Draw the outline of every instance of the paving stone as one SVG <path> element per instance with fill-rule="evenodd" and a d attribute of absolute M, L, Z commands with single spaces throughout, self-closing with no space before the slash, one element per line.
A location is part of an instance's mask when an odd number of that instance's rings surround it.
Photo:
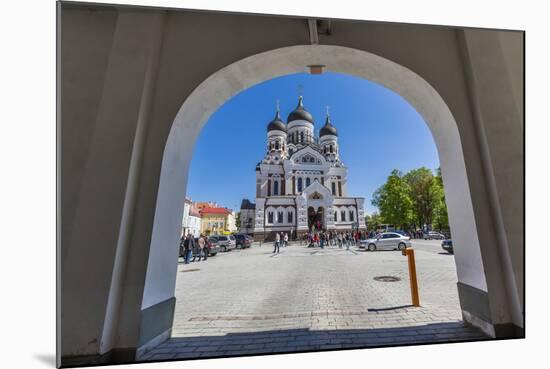
<path fill-rule="evenodd" d="M 481 333 L 462 324 L 457 289 L 456 271 L 453 257 L 417 249 L 416 255 L 421 307 L 410 307 L 410 294 L 406 261 L 399 252 L 347 252 L 337 249 L 313 250 L 294 245 L 285 248 L 274 258 L 266 247 L 254 247 L 209 258 L 196 273 L 179 273 L 176 285 L 176 308 L 172 333 L 173 338 L 144 355 L 141 360 L 183 359 L 188 358 L 230 356 L 274 352 L 289 352 L 347 348 L 374 347 L 421 342 L 441 342 L 485 338 Z M 373 281 L 374 276 L 394 275 L 402 279 L 397 282 L 387 283 Z M 179 271 L 194 267 L 180 264 Z"/>

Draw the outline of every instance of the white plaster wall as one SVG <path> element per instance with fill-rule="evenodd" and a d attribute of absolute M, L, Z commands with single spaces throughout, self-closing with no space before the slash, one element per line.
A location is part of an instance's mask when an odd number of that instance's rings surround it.
<path fill-rule="evenodd" d="M 475 221 L 460 137 L 455 120 L 439 94 L 423 79 L 409 69 L 371 53 L 345 47 L 322 45 L 301 45 L 272 50 L 252 56 L 230 65 L 218 71 L 201 83 L 183 104 L 176 117 L 165 149 L 163 161 L 143 303 L 143 309 L 174 295 L 177 261 L 176 254 L 183 199 L 193 145 L 181 145 L 182 141 L 195 142 L 197 135 L 209 117 L 226 101 L 239 92 L 263 81 L 289 74 L 307 71 L 306 65 L 319 64 L 327 65 L 327 70 L 351 75 L 378 83 L 396 92 L 408 101 L 422 116 L 431 130 L 438 150 L 443 176 L 451 226 L 455 243 L 462 246 L 456 250 L 455 257 L 459 281 L 482 290 L 487 291 Z M 174 245 L 173 254 L 165 248 Z"/>

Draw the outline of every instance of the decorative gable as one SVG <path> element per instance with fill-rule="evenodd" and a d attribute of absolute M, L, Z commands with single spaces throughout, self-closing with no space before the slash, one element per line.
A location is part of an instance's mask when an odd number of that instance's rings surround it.
<path fill-rule="evenodd" d="M 299 157 L 297 162 L 304 164 L 321 164 L 321 162 L 319 159 L 308 153 L 300 157 Z"/>

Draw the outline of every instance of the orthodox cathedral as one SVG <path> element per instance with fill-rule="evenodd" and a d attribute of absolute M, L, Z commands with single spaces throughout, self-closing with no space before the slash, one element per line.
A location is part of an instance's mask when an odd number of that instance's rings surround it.
<path fill-rule="evenodd" d="M 278 107 L 275 117 L 267 126 L 267 145 L 265 157 L 256 167 L 256 202 L 242 201 L 247 206 L 241 210 L 241 223 L 247 225 L 247 233 L 253 233 L 255 239 L 273 238 L 275 232 L 287 232 L 292 238 L 300 237 L 308 231 L 327 230 L 343 231 L 357 229 L 365 229 L 364 214 L 364 198 L 347 196 L 347 169 L 341 160 L 337 132 L 331 121 L 327 110 L 326 122 L 319 131 L 319 137 L 314 136 L 314 118 L 304 107 L 301 95 L 297 106 L 288 116 L 287 125 L 282 121 Z"/>

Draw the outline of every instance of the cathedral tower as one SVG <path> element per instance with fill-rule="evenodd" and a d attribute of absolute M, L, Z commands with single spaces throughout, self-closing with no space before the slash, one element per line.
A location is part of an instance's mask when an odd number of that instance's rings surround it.
<path fill-rule="evenodd" d="M 314 121 L 312 115 L 304 108 L 302 95 L 299 98 L 298 106 L 289 114 L 287 119 L 288 135 L 288 142 L 296 147 L 301 146 L 305 146 L 314 143 Z"/>
<path fill-rule="evenodd" d="M 324 126 L 321 128 L 319 136 L 319 144 L 322 149 L 323 154 L 326 160 L 330 162 L 335 162 L 339 161 L 339 157 L 338 136 L 336 128 L 332 124 L 330 120 L 330 116 L 327 109 L 326 121 Z"/>
<path fill-rule="evenodd" d="M 282 160 L 288 158 L 287 149 L 287 127 L 281 119 L 278 107 L 276 114 L 273 120 L 268 124 L 267 129 L 267 153 L 266 158 L 269 163 L 277 164 L 282 162 Z"/>

